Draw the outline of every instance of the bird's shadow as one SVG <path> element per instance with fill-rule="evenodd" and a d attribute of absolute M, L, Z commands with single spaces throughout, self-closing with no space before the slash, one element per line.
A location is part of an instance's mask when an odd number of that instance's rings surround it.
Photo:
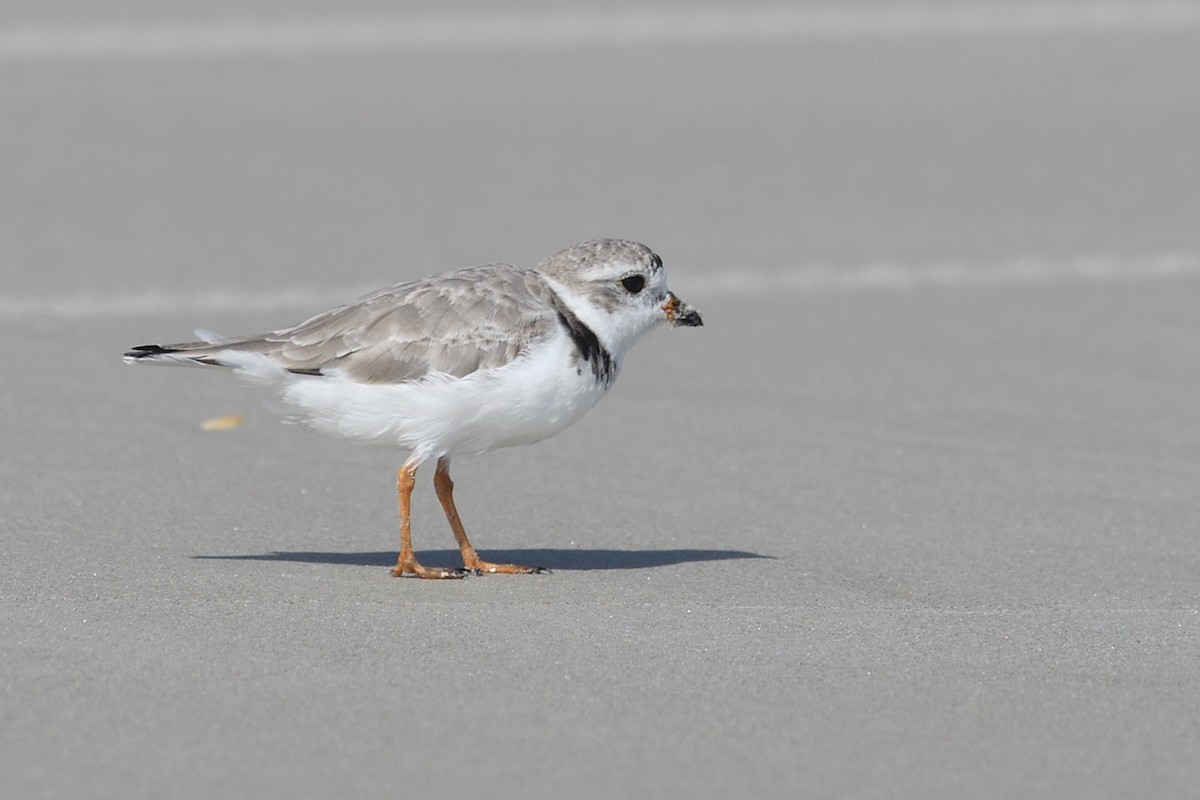
<path fill-rule="evenodd" d="M 491 562 L 524 564 L 553 570 L 623 570 L 652 568 L 688 563 L 738 559 L 761 559 L 775 557 L 739 550 L 681 549 L 640 550 L 536 548 L 528 549 L 494 550 L 481 551 L 480 555 Z M 394 565 L 397 557 L 396 551 L 338 552 L 295 551 L 276 551 L 262 554 L 195 555 L 196 559 L 271 561 L 381 567 Z M 427 566 L 454 567 L 462 562 L 458 550 L 433 550 L 418 552 L 418 559 Z"/>

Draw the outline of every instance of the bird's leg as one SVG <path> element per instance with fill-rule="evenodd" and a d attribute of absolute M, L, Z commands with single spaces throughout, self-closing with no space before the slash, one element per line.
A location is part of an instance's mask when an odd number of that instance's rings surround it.
<path fill-rule="evenodd" d="M 434 476 L 435 490 L 459 546 L 465 568 L 478 574 L 487 573 L 528 574 L 546 572 L 545 568 L 510 564 L 499 564 L 482 561 L 468 539 L 453 499 L 453 483 L 449 474 L 449 461 L 445 457 L 438 461 Z"/>
<path fill-rule="evenodd" d="M 398 577 L 410 573 L 425 579 L 458 578 L 464 577 L 465 571 L 423 567 L 417 562 L 411 543 L 411 496 L 415 483 L 416 466 L 406 464 L 398 471 L 397 483 L 400 517 L 401 547 L 396 567 L 392 571 L 392 575 Z"/>

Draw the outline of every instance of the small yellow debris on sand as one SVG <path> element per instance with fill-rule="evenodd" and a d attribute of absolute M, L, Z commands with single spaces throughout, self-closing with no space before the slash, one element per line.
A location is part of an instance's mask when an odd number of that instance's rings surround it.
<path fill-rule="evenodd" d="M 245 415 L 228 415 L 205 420 L 200 424 L 203 431 L 219 431 L 230 430 L 239 427 L 245 422 Z"/>

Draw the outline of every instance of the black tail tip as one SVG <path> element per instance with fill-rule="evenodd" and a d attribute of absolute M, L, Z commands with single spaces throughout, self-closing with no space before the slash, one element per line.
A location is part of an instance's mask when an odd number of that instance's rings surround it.
<path fill-rule="evenodd" d="M 166 348 L 156 344 L 146 345 L 137 346 L 124 353 L 124 358 L 128 360 L 134 360 L 178 352 L 176 349 Z"/>

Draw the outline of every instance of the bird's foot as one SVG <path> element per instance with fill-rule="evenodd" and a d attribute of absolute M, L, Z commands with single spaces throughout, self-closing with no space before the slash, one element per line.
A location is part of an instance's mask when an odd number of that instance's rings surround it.
<path fill-rule="evenodd" d="M 512 564 L 497 564 L 476 559 L 465 566 L 466 570 L 476 575 L 491 574 L 550 574 L 550 570 L 543 567 Z"/>
<path fill-rule="evenodd" d="M 460 579 L 466 576 L 468 571 L 464 569 L 431 568 L 422 566 L 414 560 L 400 560 L 391 572 L 393 577 L 401 577 L 409 574 L 422 579 Z"/>

